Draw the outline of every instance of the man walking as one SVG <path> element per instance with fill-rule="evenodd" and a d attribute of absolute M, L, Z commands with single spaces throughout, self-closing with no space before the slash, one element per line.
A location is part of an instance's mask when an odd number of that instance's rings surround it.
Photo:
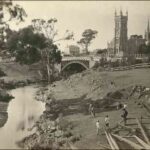
<path fill-rule="evenodd" d="M 96 122 L 97 135 L 101 134 L 100 133 L 100 124 L 98 119 Z"/>
<path fill-rule="evenodd" d="M 105 124 L 106 128 L 109 128 L 109 117 L 110 116 L 106 115 L 105 120 Z"/>
<path fill-rule="evenodd" d="M 91 103 L 89 106 L 89 112 L 94 118 L 95 116 L 95 109 L 93 105 Z"/>
<path fill-rule="evenodd" d="M 127 121 L 128 111 L 127 110 L 123 108 L 123 114 L 120 116 L 124 119 L 123 120 L 125 126 Z"/>

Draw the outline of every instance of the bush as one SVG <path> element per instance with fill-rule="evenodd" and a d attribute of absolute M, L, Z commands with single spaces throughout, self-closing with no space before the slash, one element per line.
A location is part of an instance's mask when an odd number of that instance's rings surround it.
<path fill-rule="evenodd" d="M 4 91 L 0 90 L 0 101 L 4 102 L 8 102 L 13 98 L 15 98 Z"/>
<path fill-rule="evenodd" d="M 0 77 L 6 76 L 6 75 L 0 68 Z"/>
<path fill-rule="evenodd" d="M 138 59 L 136 59 L 135 61 L 135 65 L 136 64 L 142 63 L 142 60 Z"/>

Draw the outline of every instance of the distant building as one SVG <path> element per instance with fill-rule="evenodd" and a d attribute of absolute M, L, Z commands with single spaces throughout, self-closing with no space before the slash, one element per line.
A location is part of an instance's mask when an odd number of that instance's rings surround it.
<path fill-rule="evenodd" d="M 140 48 L 140 46 L 145 44 L 145 40 L 142 35 L 131 35 L 128 41 L 128 55 L 131 56 L 136 56 L 134 55 L 138 54 L 138 52 Z"/>
<path fill-rule="evenodd" d="M 114 54 L 119 57 L 123 57 L 126 56 L 127 52 L 127 42 L 128 38 L 127 33 L 127 26 L 128 16 L 128 12 L 126 12 L 126 16 L 125 14 L 124 16 L 121 10 L 119 15 L 118 16 L 116 11 L 115 10 L 115 29 L 114 44 Z"/>
<path fill-rule="evenodd" d="M 80 52 L 80 48 L 78 46 L 74 45 L 70 45 L 69 47 L 69 51 L 70 55 L 75 56 L 79 56 Z"/>
<path fill-rule="evenodd" d="M 145 31 L 145 35 L 146 45 L 150 45 L 150 32 L 149 21 L 148 19 L 147 30 Z"/>
<path fill-rule="evenodd" d="M 115 53 L 114 55 L 114 38 L 112 41 L 107 43 L 108 58 L 109 57 L 114 57 Z"/>
<path fill-rule="evenodd" d="M 118 16 L 116 11 L 115 10 L 115 23 L 114 36 L 113 40 L 109 43 L 108 44 L 108 52 L 109 56 L 121 57 L 121 58 L 126 56 L 127 54 L 127 45 L 128 41 L 127 30 L 128 32 L 127 28 L 128 14 L 128 12 L 126 12 L 126 16 L 125 14 L 124 16 L 121 10 L 119 15 Z"/>

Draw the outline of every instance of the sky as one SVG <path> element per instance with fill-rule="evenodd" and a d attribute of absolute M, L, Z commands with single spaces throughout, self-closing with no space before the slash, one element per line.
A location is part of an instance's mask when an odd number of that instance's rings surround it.
<path fill-rule="evenodd" d="M 75 44 L 81 37 L 82 32 L 86 29 L 91 29 L 99 31 L 96 39 L 94 39 L 89 49 L 91 50 L 99 48 L 107 48 L 107 42 L 111 41 L 114 35 L 114 13 L 116 8 L 118 14 L 121 8 L 124 14 L 128 9 L 128 37 L 133 34 L 137 34 L 144 35 L 145 30 L 147 26 L 148 17 L 150 20 L 150 1 L 14 1 L 14 3 L 22 6 L 25 10 L 28 16 L 24 22 L 18 25 L 14 22 L 10 23 L 11 28 L 17 30 L 31 24 L 31 20 L 37 18 L 48 19 L 53 18 L 57 18 L 58 22 L 56 27 L 58 28 L 60 38 L 67 29 L 74 32 L 74 40 L 64 42 L 64 41 L 60 43 L 60 46 L 63 51 L 67 50 L 67 46 L 71 44 Z"/>

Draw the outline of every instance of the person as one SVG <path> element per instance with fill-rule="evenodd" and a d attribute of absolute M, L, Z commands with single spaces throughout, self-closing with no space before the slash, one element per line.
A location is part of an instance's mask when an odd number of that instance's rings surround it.
<path fill-rule="evenodd" d="M 91 110 L 91 114 L 94 118 L 95 116 L 95 110 L 94 106 L 92 106 Z"/>
<path fill-rule="evenodd" d="M 123 107 L 125 110 L 127 108 L 127 104 L 124 104 Z"/>
<path fill-rule="evenodd" d="M 117 102 L 117 110 L 119 110 L 122 106 L 123 105 L 119 102 Z"/>
<path fill-rule="evenodd" d="M 91 103 L 89 106 L 89 112 L 94 118 L 95 116 L 95 109 L 93 105 Z"/>
<path fill-rule="evenodd" d="M 123 114 L 120 116 L 124 119 L 123 120 L 125 126 L 127 121 L 128 112 L 124 107 L 123 110 Z"/>
<path fill-rule="evenodd" d="M 96 122 L 97 135 L 101 134 L 100 133 L 100 123 L 98 119 Z"/>
<path fill-rule="evenodd" d="M 91 114 L 91 112 L 92 104 L 90 102 L 89 107 L 89 114 Z"/>
<path fill-rule="evenodd" d="M 108 129 L 109 127 L 109 117 L 110 116 L 106 115 L 105 120 L 105 125 Z"/>

